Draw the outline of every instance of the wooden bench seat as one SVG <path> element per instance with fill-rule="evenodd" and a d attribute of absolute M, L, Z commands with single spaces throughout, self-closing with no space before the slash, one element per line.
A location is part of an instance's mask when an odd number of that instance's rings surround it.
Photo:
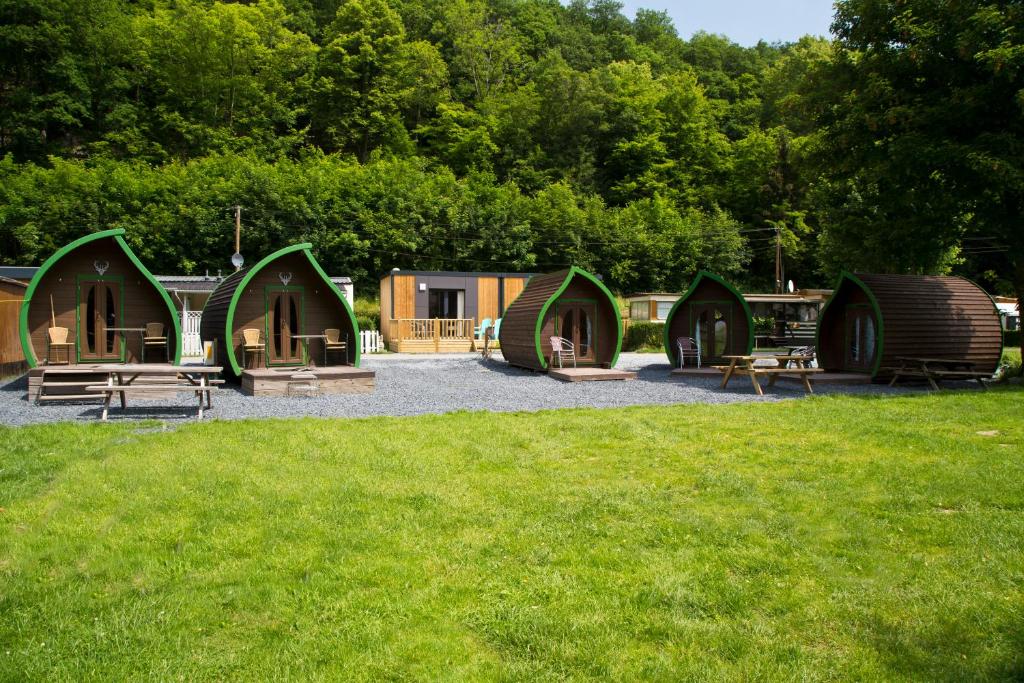
<path fill-rule="evenodd" d="M 161 384 L 92 384 L 84 388 L 88 391 L 105 395 L 101 419 L 106 422 L 109 412 L 109 407 L 114 394 L 120 395 L 122 403 L 122 410 L 126 408 L 125 399 L 125 394 L 135 394 L 158 393 L 170 391 L 190 393 L 195 393 L 198 397 L 198 419 L 202 419 L 203 413 L 203 393 L 206 397 L 207 408 L 211 407 L 210 392 L 219 390 L 219 386 L 225 382 L 221 379 L 210 379 L 205 386 L 184 382 Z"/>

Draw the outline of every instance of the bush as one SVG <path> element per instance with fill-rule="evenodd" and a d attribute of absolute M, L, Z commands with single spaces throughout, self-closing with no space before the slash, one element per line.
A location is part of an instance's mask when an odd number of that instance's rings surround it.
<path fill-rule="evenodd" d="M 775 319 L 771 316 L 754 316 L 753 319 L 755 334 L 762 336 L 768 336 L 773 334 L 775 327 Z"/>
<path fill-rule="evenodd" d="M 658 349 L 663 347 L 664 324 L 642 321 L 631 323 L 625 335 L 623 346 L 623 351 L 634 351 L 642 349 Z"/>
<path fill-rule="evenodd" d="M 380 330 L 380 309 L 379 302 L 375 299 L 360 298 L 356 297 L 353 307 L 357 322 L 360 330 Z"/>

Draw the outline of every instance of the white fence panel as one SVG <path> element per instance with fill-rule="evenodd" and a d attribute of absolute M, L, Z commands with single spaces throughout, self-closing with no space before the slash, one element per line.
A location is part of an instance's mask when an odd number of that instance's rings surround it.
<path fill-rule="evenodd" d="M 383 339 L 379 332 L 374 330 L 361 330 L 360 333 L 361 354 L 372 353 L 376 353 L 383 350 Z"/>
<path fill-rule="evenodd" d="M 202 311 L 187 311 L 183 312 L 179 311 L 179 317 L 181 322 L 182 340 L 182 356 L 203 356 L 203 351 L 202 342 L 200 338 L 200 324 Z"/>

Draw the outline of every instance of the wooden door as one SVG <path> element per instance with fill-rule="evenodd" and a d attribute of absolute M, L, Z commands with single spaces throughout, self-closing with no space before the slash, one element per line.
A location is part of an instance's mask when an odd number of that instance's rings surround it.
<path fill-rule="evenodd" d="M 877 347 L 876 325 L 870 307 L 852 305 L 845 308 L 845 330 L 844 369 L 855 372 L 870 372 L 874 364 Z"/>
<path fill-rule="evenodd" d="M 578 363 L 595 363 L 597 358 L 596 353 L 597 340 L 596 333 L 597 324 L 596 311 L 596 303 L 588 301 L 568 301 L 559 303 L 556 307 L 556 334 L 572 342 L 576 353 Z"/>
<path fill-rule="evenodd" d="M 691 316 L 694 326 L 692 333 L 700 351 L 702 365 L 722 362 L 722 356 L 729 354 L 730 347 L 732 312 L 730 303 L 724 302 L 695 302 L 690 305 Z"/>
<path fill-rule="evenodd" d="M 302 341 L 293 336 L 302 333 L 302 312 L 303 299 L 301 290 L 276 288 L 268 293 L 266 317 L 268 330 L 267 335 L 268 341 L 267 348 L 269 364 L 284 365 L 298 365 L 304 363 L 304 349 Z"/>
<path fill-rule="evenodd" d="M 79 360 L 90 361 L 122 361 L 122 333 L 108 328 L 123 327 L 121 316 L 122 287 L 120 281 L 102 280 L 83 280 L 78 282 L 79 294 L 79 310 L 76 337 Z"/>

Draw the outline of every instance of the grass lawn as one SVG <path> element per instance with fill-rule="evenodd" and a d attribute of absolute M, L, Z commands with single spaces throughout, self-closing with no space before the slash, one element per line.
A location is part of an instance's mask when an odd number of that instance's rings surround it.
<path fill-rule="evenodd" d="M 1019 679 L 1024 669 L 1024 391 L 999 387 L 988 392 L 934 393 L 896 398 L 825 397 L 779 403 L 564 411 L 529 414 L 467 413 L 409 418 L 201 423 L 162 433 L 125 425 L 80 424 L 0 430 L 0 679 L 69 680 L 160 679 L 561 679 L 902 680 Z"/>

